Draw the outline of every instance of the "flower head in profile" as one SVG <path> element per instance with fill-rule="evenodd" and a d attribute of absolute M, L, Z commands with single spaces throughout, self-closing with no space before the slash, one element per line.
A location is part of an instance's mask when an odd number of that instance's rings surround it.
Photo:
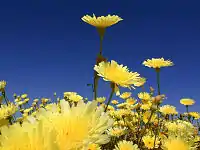
<path fill-rule="evenodd" d="M 129 89 L 134 88 L 133 85 L 138 82 L 138 79 L 142 78 L 139 76 L 141 75 L 136 72 L 130 72 L 126 66 L 120 65 L 116 62 L 113 60 L 110 61 L 112 62 L 102 62 L 97 65 L 95 65 L 94 69 L 98 74 L 98 76 L 102 77 L 105 81 L 109 81 L 116 84 L 116 85 L 120 85 L 118 86 L 129 88 Z"/>
<path fill-rule="evenodd" d="M 138 99 L 139 97 L 142 101 L 143 100 L 147 101 L 151 99 L 151 95 L 149 93 L 145 92 L 141 92 L 139 93 L 138 94 Z"/>
<path fill-rule="evenodd" d="M 187 106 L 193 105 L 195 102 L 193 99 L 188 98 L 184 98 L 180 100 L 180 103 Z"/>
<path fill-rule="evenodd" d="M 96 17 L 94 13 L 93 16 L 86 15 L 81 18 L 83 21 L 95 27 L 100 28 L 106 28 L 113 25 L 118 23 L 119 21 L 123 20 L 123 19 L 116 15 L 111 15 Z"/>
<path fill-rule="evenodd" d="M 77 102 L 84 99 L 83 98 L 83 97 L 77 94 L 71 94 L 68 98 L 70 101 Z"/>
<path fill-rule="evenodd" d="M 143 62 L 143 66 L 144 65 L 147 67 L 157 69 L 163 67 L 173 66 L 174 65 L 173 62 L 172 62 L 169 60 L 164 60 L 164 58 L 151 58 L 153 59 L 148 59 Z"/>
<path fill-rule="evenodd" d="M 193 117 L 193 118 L 198 120 L 199 118 L 200 120 L 200 113 L 198 112 L 189 112 L 189 115 Z"/>
<path fill-rule="evenodd" d="M 115 105 L 119 103 L 117 100 L 112 100 L 111 103 Z"/>
<path fill-rule="evenodd" d="M 165 115 L 171 115 L 169 114 L 174 115 L 179 113 L 176 111 L 176 107 L 169 105 L 165 105 L 161 107 L 160 108 L 160 112 Z"/>
<path fill-rule="evenodd" d="M 119 137 L 125 134 L 126 132 L 126 128 L 119 127 L 116 127 L 112 128 L 108 130 L 108 134 L 115 137 Z"/>
<path fill-rule="evenodd" d="M 138 82 L 135 83 L 136 88 L 137 87 L 139 87 L 143 86 L 146 82 L 146 78 L 141 77 L 138 81 Z"/>
<path fill-rule="evenodd" d="M 129 98 L 132 94 L 131 92 L 125 92 L 123 93 L 119 96 L 120 98 L 125 99 Z"/>
<path fill-rule="evenodd" d="M 96 101 L 100 103 L 102 103 L 106 101 L 106 97 L 97 97 Z"/>
<path fill-rule="evenodd" d="M 115 145 L 115 149 L 113 150 L 139 150 L 139 149 L 137 144 L 134 144 L 134 146 L 132 141 L 126 141 L 124 140 L 119 142 L 117 143 L 119 144 Z"/>

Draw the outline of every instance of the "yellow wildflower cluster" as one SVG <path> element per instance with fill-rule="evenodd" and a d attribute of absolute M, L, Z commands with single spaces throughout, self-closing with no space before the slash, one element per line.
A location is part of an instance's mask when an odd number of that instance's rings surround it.
<path fill-rule="evenodd" d="M 94 92 L 94 100 L 88 100 L 75 92 L 64 92 L 62 98 L 58 97 L 54 92 L 54 99 L 44 97 L 33 99 L 29 98 L 28 94 L 13 95 L 15 104 L 10 102 L 6 95 L 6 81 L 0 81 L 0 91 L 2 95 L 0 103 L 0 150 L 155 150 L 196 150 L 200 149 L 200 137 L 199 132 L 200 126 L 199 122 L 200 116 L 200 112 L 194 112 L 189 110 L 190 106 L 195 104 L 195 100 L 188 98 L 181 98 L 180 103 L 186 107 L 186 112 L 181 114 L 174 105 L 162 104 L 166 97 L 160 91 L 160 68 L 165 67 L 172 66 L 173 62 L 159 58 L 146 59 L 142 64 L 156 70 L 157 80 L 157 89 L 158 93 L 151 87 L 146 91 L 144 87 L 147 78 L 141 77 L 139 73 L 130 71 L 127 66 L 121 65 L 112 59 L 109 63 L 102 55 L 102 48 L 99 54 L 97 63 L 94 67 L 94 82 L 92 91 Z M 86 15 L 81 19 L 85 22 L 97 28 L 102 38 L 104 29 L 117 23 L 123 19 L 115 15 L 102 16 L 100 17 Z M 100 78 L 110 83 L 111 92 L 109 98 L 97 96 L 97 82 Z M 131 89 L 141 88 L 142 92 L 137 93 L 132 91 L 126 92 L 120 94 L 120 87 Z M 113 99 L 115 93 L 117 97 Z M 16 114 L 17 110 L 19 114 Z"/>

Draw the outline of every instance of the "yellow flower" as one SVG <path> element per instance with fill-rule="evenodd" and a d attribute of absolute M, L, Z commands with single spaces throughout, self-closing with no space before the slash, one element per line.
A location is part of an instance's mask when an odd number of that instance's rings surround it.
<path fill-rule="evenodd" d="M 151 113 L 150 111 L 146 111 L 143 115 L 143 122 L 146 124 L 149 120 L 150 119 Z M 154 122 L 157 116 L 155 115 L 157 114 L 153 114 L 151 118 L 150 122 Z"/>
<path fill-rule="evenodd" d="M 151 97 L 149 93 L 145 92 L 141 92 L 139 93 L 138 94 L 138 99 L 139 97 L 142 101 L 143 100 L 147 101 L 151 99 Z"/>
<path fill-rule="evenodd" d="M 184 98 L 180 100 L 180 103 L 187 106 L 193 105 L 195 102 L 193 99 L 188 98 Z"/>
<path fill-rule="evenodd" d="M 174 65 L 173 62 L 172 62 L 169 60 L 164 60 L 164 58 L 153 58 L 151 59 L 147 59 L 147 60 L 143 62 L 143 66 L 144 65 L 150 68 L 155 68 L 155 69 L 163 67 L 173 66 Z"/>
<path fill-rule="evenodd" d="M 130 97 L 131 98 L 126 99 L 126 103 L 129 105 L 132 105 L 136 103 L 136 100 L 134 98 Z"/>
<path fill-rule="evenodd" d="M 0 82 L 0 90 L 4 89 L 5 88 L 7 83 L 5 83 L 7 82 L 3 80 L 1 81 Z"/>
<path fill-rule="evenodd" d="M 68 97 L 67 98 L 71 95 L 76 95 L 78 93 L 74 92 L 65 92 L 63 93 L 64 97 Z"/>
<path fill-rule="evenodd" d="M 134 146 L 132 141 L 126 141 L 124 140 L 119 142 L 117 143 L 119 144 L 115 145 L 115 149 L 113 150 L 139 150 L 139 149 L 137 144 L 134 144 Z"/>
<path fill-rule="evenodd" d="M 140 108 L 144 110 L 150 110 L 150 109 L 152 105 L 152 103 L 150 102 L 146 102 L 148 103 L 142 104 Z"/>
<path fill-rule="evenodd" d="M 83 98 L 83 97 L 77 94 L 71 94 L 68 98 L 70 101 L 77 102 L 84 99 Z"/>
<path fill-rule="evenodd" d="M 22 94 L 21 97 L 22 98 L 24 99 L 27 98 L 28 95 L 26 94 Z"/>
<path fill-rule="evenodd" d="M 178 138 L 169 138 L 169 139 L 165 141 L 164 146 L 166 150 L 190 150 L 190 148 L 188 144 L 184 141 Z"/>
<path fill-rule="evenodd" d="M 154 144 L 155 136 L 151 136 L 147 135 L 143 137 L 142 138 L 142 139 L 144 143 L 146 148 L 151 149 L 155 148 L 154 147 Z M 159 146 L 160 140 L 159 142 L 158 138 L 156 138 L 155 147 L 156 148 L 160 147 Z"/>
<path fill-rule="evenodd" d="M 7 130 L 2 129 L 1 143 L 3 150 L 14 150 L 18 149 L 23 150 L 46 150 L 44 149 L 53 150 L 78 149 L 88 146 L 90 143 L 101 144 L 105 144 L 109 142 L 109 136 L 105 134 L 105 131 L 111 127 L 114 121 L 105 113 L 103 109 L 97 107 L 97 103 L 94 101 L 86 104 L 82 101 L 78 102 L 77 106 L 70 107 L 70 104 L 64 100 L 60 100 L 61 113 L 55 110 L 49 111 L 41 108 L 37 115 L 37 119 L 34 119 L 34 117 L 26 117 L 29 122 L 23 123 L 22 127 L 16 124 L 11 128 Z"/>
<path fill-rule="evenodd" d="M 112 136 L 117 137 L 124 135 L 126 132 L 126 128 L 124 127 L 125 128 L 119 127 L 116 127 L 112 128 L 108 130 L 108 134 Z"/>
<path fill-rule="evenodd" d="M 179 113 L 176 111 L 176 107 L 169 105 L 162 105 L 164 106 L 160 107 L 160 112 L 164 114 L 165 115 L 171 115 L 169 114 L 174 115 Z"/>
<path fill-rule="evenodd" d="M 129 72 L 128 68 L 126 66 L 120 65 L 116 62 L 112 60 L 111 62 L 102 62 L 97 65 L 95 65 L 94 69 L 98 74 L 98 76 L 102 77 L 105 81 L 109 81 L 114 83 L 120 86 L 130 88 L 128 89 L 135 88 L 131 85 L 134 85 L 140 78 L 138 73 L 136 72 Z"/>
<path fill-rule="evenodd" d="M 200 113 L 196 112 L 189 112 L 189 115 L 193 117 L 195 118 L 193 119 L 200 119 Z"/>
<path fill-rule="evenodd" d="M 116 106 L 119 108 L 125 108 L 127 104 L 128 103 L 121 103 Z"/>
<path fill-rule="evenodd" d="M 112 100 L 111 103 L 115 105 L 119 103 L 117 100 Z"/>
<path fill-rule="evenodd" d="M 139 81 L 135 83 L 136 88 L 137 87 L 140 87 L 144 85 L 146 82 L 146 78 L 141 78 L 138 80 Z"/>
<path fill-rule="evenodd" d="M 96 98 L 97 102 L 102 103 L 106 100 L 106 97 L 97 97 L 97 100 Z"/>
<path fill-rule="evenodd" d="M 132 94 L 131 92 L 125 92 L 121 94 L 120 97 L 120 98 L 125 99 L 129 98 Z"/>
<path fill-rule="evenodd" d="M 29 98 L 25 98 L 24 101 L 26 104 L 30 99 Z"/>
<path fill-rule="evenodd" d="M 40 99 L 34 99 L 33 101 L 37 103 L 39 100 Z"/>
<path fill-rule="evenodd" d="M 105 28 L 113 25 L 117 23 L 122 20 L 123 20 L 123 19 L 116 15 L 112 15 L 96 17 L 93 13 L 93 17 L 92 17 L 88 15 L 82 17 L 81 19 L 85 22 L 89 24 L 98 28 Z"/>
<path fill-rule="evenodd" d="M 10 116 L 14 114 L 17 110 L 17 108 L 13 103 L 9 103 L 7 107 L 7 105 L 1 105 L 0 112 L 0 121 L 2 119 L 6 119 Z"/>
<path fill-rule="evenodd" d="M 88 145 L 86 150 L 101 150 L 100 146 L 97 144 L 92 143 Z M 85 150 L 84 148 L 83 150 Z"/>
<path fill-rule="evenodd" d="M 109 105 L 108 104 L 107 110 L 114 111 L 115 109 L 113 106 Z"/>

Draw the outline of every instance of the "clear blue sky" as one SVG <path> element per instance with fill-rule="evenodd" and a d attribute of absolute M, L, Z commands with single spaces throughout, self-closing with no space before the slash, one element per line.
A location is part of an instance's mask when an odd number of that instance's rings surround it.
<path fill-rule="evenodd" d="M 18 94 L 27 93 L 33 98 L 40 96 L 51 97 L 55 91 L 60 95 L 65 91 L 76 91 L 82 96 L 91 98 L 91 89 L 85 85 L 92 82 L 93 68 L 96 55 L 99 50 L 99 38 L 95 28 L 81 21 L 81 17 L 86 14 L 93 14 L 100 15 L 115 14 L 121 16 L 124 20 L 115 26 L 111 27 L 107 30 L 103 47 L 103 54 L 109 58 L 128 66 L 132 71 L 136 71 L 148 79 L 147 85 L 151 85 L 156 87 L 156 80 L 154 71 L 141 65 L 142 61 L 148 58 L 157 57 L 163 57 L 171 60 L 175 63 L 174 67 L 163 69 L 161 73 L 161 92 L 167 95 L 168 99 L 165 102 L 178 106 L 178 109 L 183 110 L 183 106 L 179 105 L 180 98 L 185 97 L 190 97 L 196 99 L 196 105 L 191 108 L 197 111 L 200 107 L 199 99 L 200 95 L 200 63 L 199 59 L 200 53 L 200 17 L 199 0 L 188 1 L 184 0 L 120 0 L 110 1 L 106 0 L 96 1 L 86 0 L 82 1 L 68 0 L 7 0 L 0 3 L 0 79 L 8 81 L 7 90 L 10 99 L 15 91 Z M 100 82 L 99 96 L 108 96 L 109 92 L 108 84 Z"/>

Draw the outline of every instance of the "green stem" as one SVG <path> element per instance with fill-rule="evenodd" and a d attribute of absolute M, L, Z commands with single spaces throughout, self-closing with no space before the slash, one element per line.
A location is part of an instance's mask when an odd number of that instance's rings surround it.
<path fill-rule="evenodd" d="M 103 40 L 105 32 L 105 28 L 97 28 L 98 34 L 99 32 L 100 40 L 100 50 L 99 54 L 102 55 L 103 45 Z"/>
<path fill-rule="evenodd" d="M 114 93 L 115 92 L 114 88 L 114 84 L 112 82 L 111 84 L 111 90 L 112 88 L 110 95 L 106 106 L 105 111 L 106 113 L 107 108 L 111 101 Z"/>
<path fill-rule="evenodd" d="M 94 73 L 94 81 L 93 85 L 94 85 L 93 91 L 94 95 L 94 100 L 98 99 L 97 98 L 97 92 L 98 82 L 98 78 L 96 70 Z"/>
<path fill-rule="evenodd" d="M 2 95 L 5 101 L 7 106 L 8 106 L 8 99 L 7 99 L 5 91 L 4 92 L 3 90 Z"/>
<path fill-rule="evenodd" d="M 158 91 L 158 95 L 160 95 L 160 68 L 157 68 L 156 70 L 157 84 Z"/>
<path fill-rule="evenodd" d="M 149 123 L 150 122 L 153 115 L 154 111 L 151 111 L 151 113 L 148 121 L 145 125 L 145 127 L 142 133 L 141 134 L 140 138 L 139 139 L 138 145 L 139 145 L 146 130 Z"/>

